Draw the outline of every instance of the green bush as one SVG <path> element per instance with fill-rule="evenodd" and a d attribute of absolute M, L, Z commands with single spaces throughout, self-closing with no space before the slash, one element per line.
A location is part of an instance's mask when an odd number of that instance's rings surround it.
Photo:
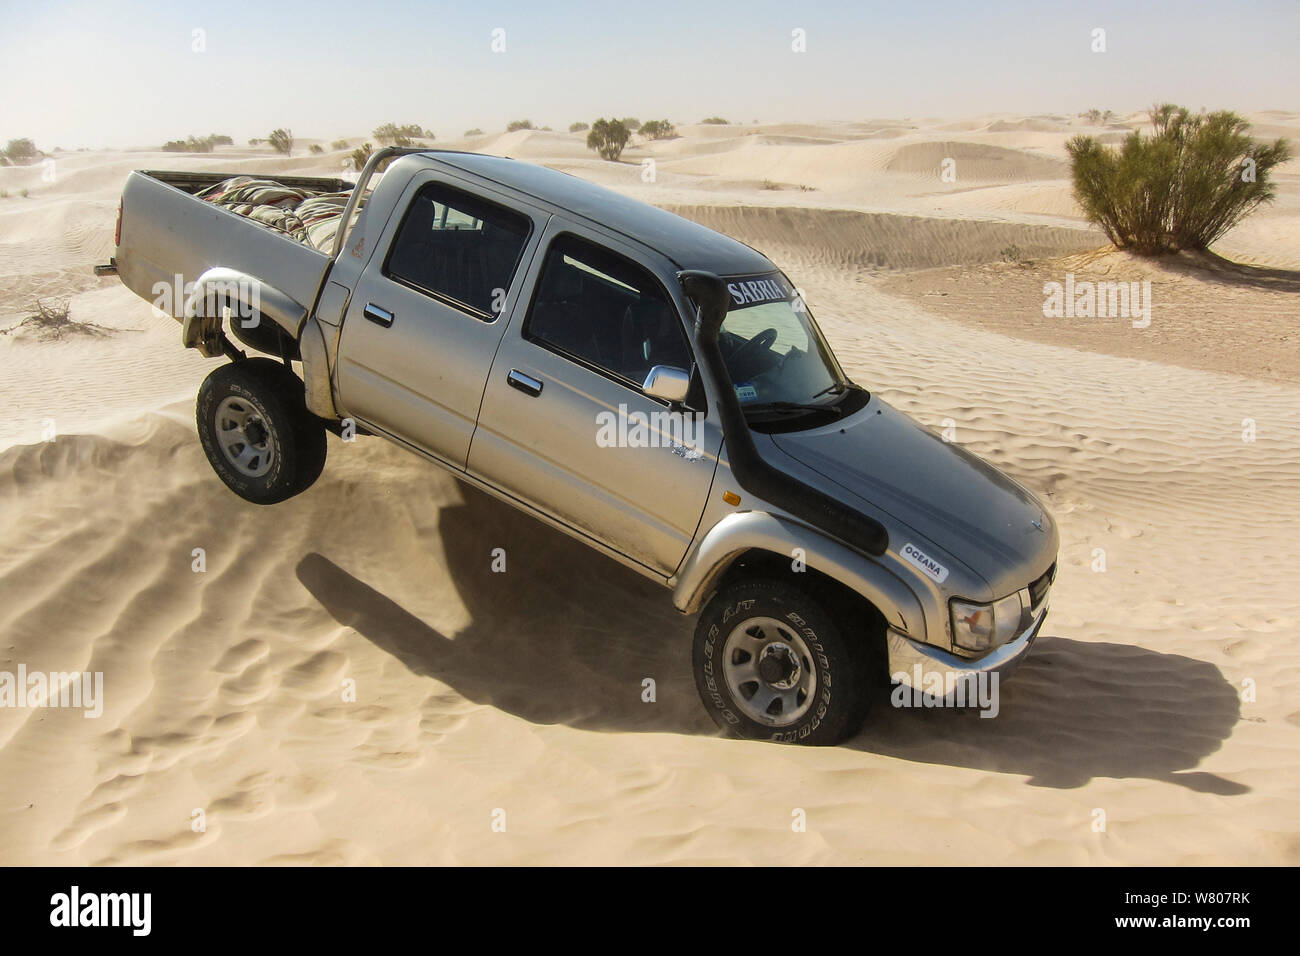
<path fill-rule="evenodd" d="M 1274 200 L 1275 190 L 1269 173 L 1291 156 L 1289 144 L 1281 138 L 1270 144 L 1255 142 L 1248 133 L 1249 123 L 1230 111 L 1195 114 L 1169 103 L 1152 109 L 1153 134 L 1146 137 L 1134 130 L 1117 150 L 1103 146 L 1095 137 L 1080 135 L 1066 143 L 1072 162 L 1073 193 L 1089 219 L 1098 225 L 1116 246 L 1149 256 L 1182 249 L 1205 249 L 1262 203 Z"/>
<path fill-rule="evenodd" d="M 390 122 L 375 129 L 372 133 L 381 145 L 393 145 L 403 147 L 412 145 L 416 139 L 435 139 L 433 133 L 424 129 L 417 124 L 396 125 Z"/>
<path fill-rule="evenodd" d="M 712 116 L 701 120 L 701 123 L 705 125 L 729 125 L 729 121 L 724 118 L 717 116 Z"/>
<path fill-rule="evenodd" d="M 209 153 L 213 151 L 215 141 L 215 137 L 197 138 L 191 135 L 185 140 L 169 141 L 162 146 L 162 151 L 175 152 L 202 153 Z"/>
<path fill-rule="evenodd" d="M 474 128 L 465 131 L 464 137 L 470 137 L 479 136 L 483 135 L 483 131 L 478 128 Z"/>
<path fill-rule="evenodd" d="M 331 143 L 331 149 L 337 151 L 346 149 L 348 145 L 347 139 L 337 139 Z"/>
<path fill-rule="evenodd" d="M 575 122 L 569 125 L 568 131 L 571 133 L 587 131 L 590 128 L 588 123 L 582 122 Z"/>
<path fill-rule="evenodd" d="M 667 120 L 649 120 L 641 126 L 639 131 L 641 135 L 653 140 L 660 140 L 674 137 L 676 133 L 674 125 Z"/>
<path fill-rule="evenodd" d="M 587 147 L 597 151 L 602 158 L 608 161 L 617 161 L 632 135 L 623 122 L 617 119 L 609 120 L 601 118 L 593 124 L 586 140 Z"/>
<path fill-rule="evenodd" d="M 359 171 L 363 168 L 373 151 L 373 146 L 368 142 L 353 150 L 351 157 L 352 165 L 355 170 Z"/>
<path fill-rule="evenodd" d="M 530 119 L 524 119 L 509 122 L 507 126 L 507 132 L 512 132 L 520 130 L 533 130 L 535 127 Z"/>
<path fill-rule="evenodd" d="M 273 131 L 269 136 L 267 141 L 272 148 L 277 152 L 286 155 L 291 153 L 294 141 L 293 135 L 290 130 L 280 128 Z"/>
<path fill-rule="evenodd" d="M 9 141 L 4 153 L 12 165 L 23 165 L 35 162 L 39 158 L 40 152 L 32 139 L 22 138 Z"/>
<path fill-rule="evenodd" d="M 318 144 L 312 144 L 309 148 L 309 152 L 312 154 L 320 154 L 324 153 L 324 149 Z"/>

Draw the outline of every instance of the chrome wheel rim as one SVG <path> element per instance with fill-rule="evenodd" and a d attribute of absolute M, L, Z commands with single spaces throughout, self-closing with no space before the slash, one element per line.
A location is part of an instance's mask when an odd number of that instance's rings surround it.
<path fill-rule="evenodd" d="M 811 653 L 802 638 L 790 625 L 770 617 L 748 618 L 733 629 L 724 643 L 722 657 L 724 677 L 735 703 L 751 720 L 770 726 L 787 726 L 799 720 L 811 707 L 817 687 L 817 676 Z"/>
<path fill-rule="evenodd" d="M 259 408 L 246 399 L 230 395 L 219 403 L 214 414 L 217 443 L 228 462 L 242 475 L 255 478 L 265 475 L 273 465 L 275 456 L 271 430 Z"/>

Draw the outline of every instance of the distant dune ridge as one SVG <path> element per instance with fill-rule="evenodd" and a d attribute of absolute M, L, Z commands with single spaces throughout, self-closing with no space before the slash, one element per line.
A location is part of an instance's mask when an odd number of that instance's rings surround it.
<path fill-rule="evenodd" d="M 20 323 L 36 299 L 70 302 L 70 318 L 104 328 L 96 337 L 0 336 L 0 670 L 102 671 L 105 713 L 0 708 L 0 863 L 37 864 L 788 863 L 1299 864 L 1300 601 L 1294 587 L 1300 487 L 1300 161 L 1280 170 L 1278 201 L 1250 217 L 1205 256 L 1150 262 L 1108 250 L 1072 200 L 1064 142 L 1077 131 L 1106 132 L 1077 117 L 992 114 L 964 119 L 677 126 L 678 138 L 630 144 L 619 163 L 601 162 L 576 134 L 521 130 L 444 143 L 551 165 L 701 221 L 770 253 L 803 291 L 850 376 L 926 424 L 990 459 L 1047 500 L 1062 527 L 1061 571 L 1041 643 L 1005 690 L 997 720 L 946 711 L 878 711 L 860 735 L 842 747 L 810 751 L 720 739 L 698 703 L 689 668 L 690 621 L 652 584 L 380 440 L 331 441 L 325 476 L 306 494 L 268 510 L 241 502 L 211 474 L 193 431 L 193 395 L 214 363 L 180 347 L 178 324 L 89 267 L 111 256 L 113 221 L 123 177 L 133 168 L 201 168 L 262 174 L 337 174 L 350 150 L 288 156 L 229 146 L 201 156 L 150 151 L 56 153 L 54 183 L 37 166 L 0 168 L 0 329 Z M 1153 322 L 1045 319 L 1042 287 L 1067 275 L 1152 282 Z M 1300 138 L 1300 114 L 1253 114 L 1259 135 Z M 491 573 L 491 548 L 507 548 L 508 573 Z M 808 833 L 791 834 L 791 809 L 807 811 Z M 644 678 L 656 679 L 657 703 L 641 702 Z"/>

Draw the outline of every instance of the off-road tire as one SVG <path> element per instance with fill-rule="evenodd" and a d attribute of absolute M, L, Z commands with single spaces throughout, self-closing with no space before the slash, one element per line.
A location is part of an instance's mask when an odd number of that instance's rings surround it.
<path fill-rule="evenodd" d="M 835 745 L 859 730 L 877 686 L 869 674 L 870 648 L 852 646 L 829 609 L 831 605 L 791 585 L 771 580 L 756 580 L 724 586 L 706 605 L 696 625 L 692 657 L 696 684 L 704 706 L 717 725 L 732 736 L 813 745 Z M 748 621 L 756 634 L 773 637 L 784 659 L 802 658 L 801 668 L 812 668 L 816 682 L 804 699 L 811 699 L 805 712 L 793 719 L 779 714 L 767 714 L 769 723 L 752 716 L 761 702 L 759 690 L 773 691 L 774 684 L 764 685 L 761 678 L 733 689 L 746 652 L 739 646 L 746 636 L 735 632 Z M 731 683 L 723 657 L 733 633 Z M 798 714 L 802 702 L 784 713 Z M 787 653 L 801 643 L 798 653 Z"/>
<path fill-rule="evenodd" d="M 303 382 L 286 366 L 267 358 L 250 358 L 217 367 L 201 384 L 196 405 L 196 425 L 203 448 L 214 471 L 235 494 L 255 504 L 275 504 L 306 490 L 321 474 L 328 450 L 324 422 L 306 409 Z M 256 454 L 241 467 L 225 449 L 244 449 L 229 429 L 221 426 L 231 422 L 232 409 L 235 415 L 245 415 L 261 441 L 255 443 L 265 457 L 259 460 Z"/>

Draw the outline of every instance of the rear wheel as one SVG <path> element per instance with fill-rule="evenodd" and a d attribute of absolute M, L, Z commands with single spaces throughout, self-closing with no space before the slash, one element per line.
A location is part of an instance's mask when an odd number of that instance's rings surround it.
<path fill-rule="evenodd" d="M 852 649 L 824 604 L 798 588 L 775 581 L 751 581 L 724 588 L 705 606 L 696 628 L 693 653 L 695 680 L 704 705 L 719 727 L 735 736 L 817 745 L 836 744 L 856 731 L 865 716 L 873 689 L 866 670 L 864 649 Z"/>
<path fill-rule="evenodd" d="M 285 500 L 308 488 L 322 472 L 327 450 L 324 422 L 306 409 L 303 382 L 287 367 L 269 359 L 253 358 L 218 367 L 202 382 L 196 406 L 196 424 L 205 453 L 214 470 L 227 486 L 239 496 L 254 503 L 270 504 Z"/>

